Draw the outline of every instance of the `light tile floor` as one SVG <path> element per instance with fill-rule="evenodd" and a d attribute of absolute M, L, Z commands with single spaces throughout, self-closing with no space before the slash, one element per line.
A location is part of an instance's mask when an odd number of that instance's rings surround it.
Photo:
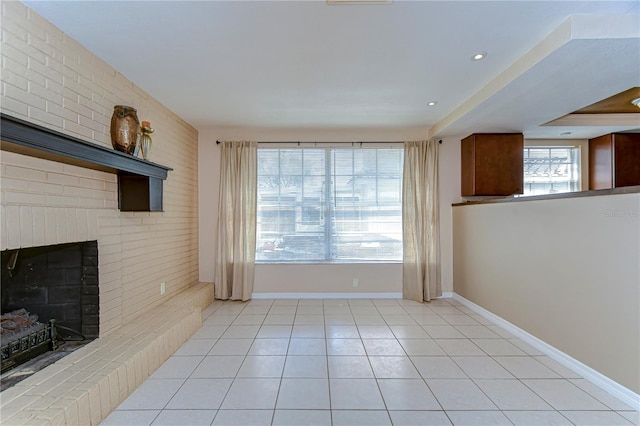
<path fill-rule="evenodd" d="M 376 299 L 288 299 L 266 300 L 257 299 L 247 302 L 215 302 L 203 312 L 203 327 L 108 417 L 101 425 L 451 425 L 640 425 L 639 413 L 524 342 L 452 299 L 440 299 L 424 304 L 404 300 Z"/>

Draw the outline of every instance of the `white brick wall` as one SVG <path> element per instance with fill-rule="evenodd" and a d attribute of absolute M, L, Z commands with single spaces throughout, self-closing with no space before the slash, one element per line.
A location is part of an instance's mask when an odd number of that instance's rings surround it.
<path fill-rule="evenodd" d="M 5 221 L 1 224 L 8 238 L 2 240 L 2 250 L 8 249 L 96 239 L 98 235 L 97 216 L 96 212 L 88 211 L 87 208 L 98 209 L 111 208 L 112 204 L 117 202 L 115 175 L 91 170 L 94 179 L 82 178 L 80 174 L 87 175 L 87 170 L 71 166 L 8 152 L 3 152 L 0 162 L 3 166 L 0 173 L 2 204 L 5 208 Z"/>
<path fill-rule="evenodd" d="M 158 305 L 172 295 L 196 283 L 198 279 L 197 131 L 90 52 L 20 2 L 2 2 L 2 28 L 0 108 L 3 113 L 104 146 L 111 147 L 109 128 L 114 105 L 124 104 L 136 107 L 140 119 L 150 121 L 155 129 L 151 157 L 152 161 L 173 168 L 164 184 L 164 213 L 125 213 L 117 210 L 117 175 L 2 151 L 0 159 L 0 248 L 4 250 L 32 246 L 98 239 L 99 253 L 101 336 L 105 336 L 135 316 Z M 167 295 L 160 297 L 159 282 L 166 282 Z"/>

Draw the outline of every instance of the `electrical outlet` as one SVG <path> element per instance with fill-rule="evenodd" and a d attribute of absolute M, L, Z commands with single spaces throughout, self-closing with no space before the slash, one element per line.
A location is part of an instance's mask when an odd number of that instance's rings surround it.
<path fill-rule="evenodd" d="M 352 284 L 353 288 L 354 288 L 358 287 L 359 283 L 359 279 L 357 278 L 353 278 Z"/>
<path fill-rule="evenodd" d="M 160 285 L 160 294 L 163 295 L 165 294 L 166 290 L 166 286 L 165 282 L 161 282 Z"/>

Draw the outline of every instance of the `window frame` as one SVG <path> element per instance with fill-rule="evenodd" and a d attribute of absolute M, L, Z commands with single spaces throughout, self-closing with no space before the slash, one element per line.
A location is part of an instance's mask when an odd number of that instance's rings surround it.
<path fill-rule="evenodd" d="M 361 149 L 393 149 L 399 151 L 400 162 L 404 162 L 404 145 L 400 143 L 378 144 L 360 144 L 356 146 L 343 143 L 318 143 L 298 145 L 293 147 L 289 144 L 283 143 L 270 143 L 269 146 L 259 146 L 258 150 L 316 149 L 325 151 L 325 170 L 324 179 L 331 181 L 333 187 L 333 150 L 350 150 L 357 151 Z M 323 259 L 303 259 L 299 260 L 291 259 L 258 259 L 258 251 L 260 243 L 260 234 L 256 239 L 256 258 L 255 263 L 260 265 L 313 264 L 387 264 L 402 264 L 402 254 L 396 259 L 357 259 L 331 258 L 332 254 L 331 246 L 333 238 L 340 238 L 336 235 L 330 235 L 338 232 L 332 226 L 324 230 L 325 255 Z M 320 208 L 320 216 L 324 218 L 325 225 L 336 219 L 332 217 L 333 208 Z M 400 183 L 398 190 L 400 213 L 402 210 L 402 189 L 403 167 L 401 165 L 398 175 Z M 402 219 L 400 215 L 399 227 L 400 225 L 400 250 L 402 250 Z M 325 204 L 331 204 L 329 190 L 327 190 Z M 377 172 L 376 177 L 380 172 L 376 167 Z"/>
<path fill-rule="evenodd" d="M 588 140 L 584 139 L 524 139 L 524 149 L 531 148 L 544 148 L 567 147 L 578 147 L 580 150 L 580 188 L 578 191 L 566 192 L 567 194 L 588 190 L 589 186 L 589 180 L 588 175 L 589 171 L 588 152 Z M 520 197 L 527 197 L 539 195 L 545 195 L 543 194 L 533 194 L 529 195 L 521 194 Z M 523 183 L 524 181 L 524 174 L 523 176 Z"/>

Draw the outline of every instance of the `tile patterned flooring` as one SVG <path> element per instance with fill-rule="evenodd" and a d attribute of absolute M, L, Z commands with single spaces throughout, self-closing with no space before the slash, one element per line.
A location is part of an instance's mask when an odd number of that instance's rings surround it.
<path fill-rule="evenodd" d="M 639 413 L 524 342 L 452 299 L 439 299 L 426 304 L 394 299 L 256 299 L 246 302 L 216 301 L 203 312 L 203 327 L 108 417 L 101 425 L 450 425 L 639 425 Z"/>

